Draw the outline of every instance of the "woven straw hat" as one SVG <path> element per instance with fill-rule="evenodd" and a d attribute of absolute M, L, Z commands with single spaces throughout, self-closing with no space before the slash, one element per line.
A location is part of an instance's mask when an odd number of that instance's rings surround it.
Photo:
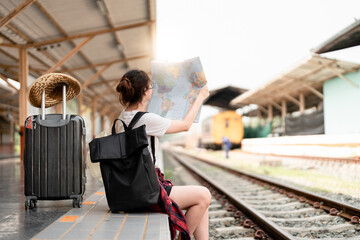
<path fill-rule="evenodd" d="M 72 99 L 80 93 L 81 87 L 80 83 L 74 78 L 68 75 L 60 73 L 50 73 L 41 76 L 33 82 L 29 89 L 28 98 L 31 104 L 35 107 L 41 108 L 41 103 L 42 93 L 45 88 L 45 108 L 50 107 L 62 102 L 62 88 L 63 84 L 66 84 L 66 99 L 67 101 Z"/>

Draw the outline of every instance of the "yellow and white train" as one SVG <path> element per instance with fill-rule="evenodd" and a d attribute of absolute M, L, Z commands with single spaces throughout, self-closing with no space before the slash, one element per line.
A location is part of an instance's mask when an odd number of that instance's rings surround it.
<path fill-rule="evenodd" d="M 234 111 L 224 111 L 208 118 L 203 121 L 202 126 L 201 146 L 205 148 L 216 149 L 221 149 L 223 136 L 228 137 L 234 148 L 240 147 L 244 134 L 244 129 L 242 120 L 242 116 L 238 114 Z"/>

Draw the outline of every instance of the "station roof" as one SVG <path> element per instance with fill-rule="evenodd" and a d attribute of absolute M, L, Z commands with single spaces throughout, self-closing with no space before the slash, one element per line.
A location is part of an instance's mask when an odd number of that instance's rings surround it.
<path fill-rule="evenodd" d="M 237 107 L 230 105 L 230 101 L 241 94 L 247 91 L 246 89 L 230 86 L 210 91 L 210 95 L 204 103 L 204 104 L 229 110 L 235 110 Z"/>
<path fill-rule="evenodd" d="M 312 50 L 315 53 L 319 53 L 317 54 L 338 50 L 355 46 L 360 45 L 360 20 L 357 20 L 352 24 L 341 31 L 329 39 Z"/>
<path fill-rule="evenodd" d="M 255 104 L 262 106 L 275 105 L 274 114 L 279 113 L 281 102 L 284 98 L 287 102 L 287 107 L 288 111 L 297 111 L 299 108 L 297 104 L 299 93 L 303 93 L 306 97 L 305 108 L 316 106 L 322 101 L 322 88 L 323 82 L 338 76 L 349 82 L 356 87 L 358 86 L 345 77 L 344 74 L 357 71 L 360 67 L 360 64 L 331 59 L 322 57 L 316 54 L 313 54 L 308 57 L 280 75 L 267 83 L 255 89 L 250 90 L 232 100 L 231 105 L 236 106 Z"/>
<path fill-rule="evenodd" d="M 36 78 L 50 70 L 52 72 L 63 72 L 73 76 L 83 84 L 82 92 L 84 97 L 84 104 L 89 106 L 93 99 L 100 96 L 98 110 L 111 105 L 110 111 L 112 114 L 121 111 L 122 107 L 118 102 L 118 96 L 115 91 L 115 84 L 127 70 L 135 68 L 150 72 L 150 61 L 153 57 L 156 15 L 155 6 L 155 0 L 124 0 L 120 1 L 98 0 L 94 1 L 82 0 L 63 0 L 59 1 L 47 0 L 17 0 L 13 1 L 0 1 L 0 77 L 18 80 L 19 52 L 20 47 L 26 47 L 28 55 L 29 73 Z M 15 106 L 19 105 L 16 98 L 10 101 L 0 96 L 0 102 Z"/>

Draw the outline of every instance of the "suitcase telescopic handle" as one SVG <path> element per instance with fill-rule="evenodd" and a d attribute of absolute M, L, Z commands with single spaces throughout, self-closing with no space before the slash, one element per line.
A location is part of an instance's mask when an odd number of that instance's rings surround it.
<path fill-rule="evenodd" d="M 66 84 L 63 84 L 62 91 L 63 100 L 62 103 L 62 119 L 66 119 Z M 41 112 L 41 119 L 44 120 L 45 120 L 45 88 L 42 93 Z"/>

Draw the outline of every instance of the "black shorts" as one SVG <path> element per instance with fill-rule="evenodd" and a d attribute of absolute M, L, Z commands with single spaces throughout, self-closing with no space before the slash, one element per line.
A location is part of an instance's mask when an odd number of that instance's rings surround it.
<path fill-rule="evenodd" d="M 172 188 L 172 186 L 165 186 L 165 190 L 166 190 L 168 196 L 169 196 Z"/>

